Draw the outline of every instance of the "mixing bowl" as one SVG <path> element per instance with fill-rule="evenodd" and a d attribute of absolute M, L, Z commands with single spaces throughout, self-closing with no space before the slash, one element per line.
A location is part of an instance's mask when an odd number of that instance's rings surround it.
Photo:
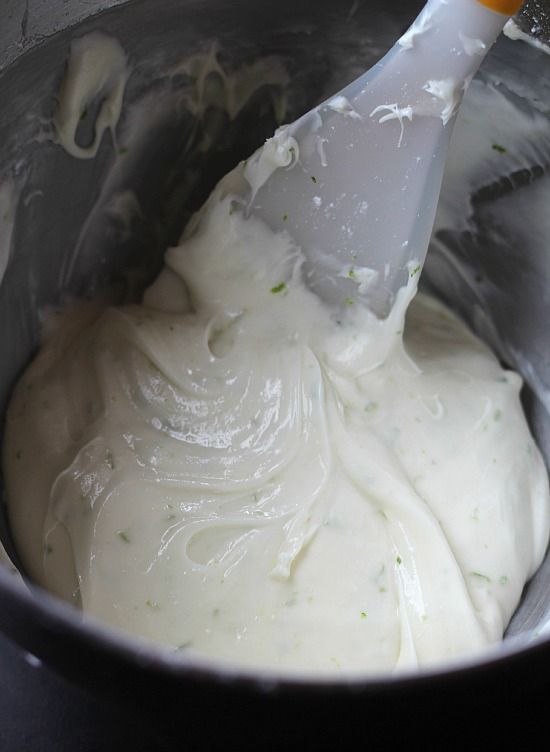
<path fill-rule="evenodd" d="M 0 56 L 0 415 L 4 415 L 13 384 L 36 349 L 45 315 L 69 296 L 89 295 L 104 289 L 109 300 L 133 300 L 160 267 L 163 250 L 176 241 L 191 212 L 201 204 L 219 177 L 259 146 L 281 120 L 290 120 L 345 84 L 381 56 L 419 11 L 419 2 L 281 0 L 276 4 L 254 0 L 72 0 L 30 0 L 26 4 L 3 0 Z M 455 665 L 388 677 L 320 680 L 245 671 L 194 658 L 179 659 L 92 622 L 83 623 L 77 610 L 13 575 L 14 566 L 24 571 L 12 542 L 5 508 L 2 504 L 0 535 L 11 560 L 0 566 L 0 627 L 16 644 L 74 682 L 118 705 L 134 708 L 151 723 L 159 737 L 209 749 L 233 737 L 269 747 L 290 740 L 340 741 L 345 729 L 355 729 L 360 738 L 395 738 L 398 728 L 457 733 L 449 718 L 494 717 L 550 686 L 550 557 L 527 586 L 502 645 Z M 454 136 L 441 205 L 422 283 L 459 313 L 525 380 L 524 403 L 530 425 L 547 462 L 550 458 L 550 360 L 546 329 L 550 314 L 550 267 L 548 260 L 550 180 L 550 58 L 545 51 L 550 3 L 528 3 L 514 28 L 537 44 L 500 38 L 468 93 Z M 97 30 L 116 36 L 128 55 L 132 71 L 115 140 L 106 132 L 95 159 L 75 159 L 56 142 L 51 123 L 72 39 Z M 209 56 L 227 74 L 269 57 L 271 65 L 256 67 L 254 84 L 232 109 L 226 79 L 215 70 L 203 81 L 203 105 L 193 111 L 181 104 L 188 93 L 190 72 L 180 64 L 192 55 Z M 125 215 L 113 209 L 116 197 L 132 191 L 138 197 L 140 210 Z M 93 136 L 93 113 L 77 135 L 84 145 Z"/>

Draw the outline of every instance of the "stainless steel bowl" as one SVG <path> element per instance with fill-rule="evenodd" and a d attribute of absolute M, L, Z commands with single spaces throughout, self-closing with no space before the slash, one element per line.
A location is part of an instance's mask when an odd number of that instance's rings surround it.
<path fill-rule="evenodd" d="M 202 122 L 177 107 L 177 83 L 162 72 L 187 54 L 215 41 L 227 67 L 270 54 L 280 57 L 289 73 L 285 119 L 292 119 L 371 65 L 393 42 L 417 13 L 421 3 L 355 0 L 340 4 L 323 0 L 281 0 L 276 4 L 254 0 L 27 0 L 2 0 L 0 38 L 0 187 L 8 182 L 16 191 L 5 195 L 0 230 L 0 415 L 4 413 L 14 381 L 37 347 L 43 308 L 60 302 L 68 293 L 82 295 L 109 285 L 114 297 L 131 299 L 159 267 L 164 248 L 176 240 L 191 211 L 198 207 L 218 178 L 271 134 L 278 118 L 268 88 L 260 88 L 235 120 L 228 120 L 214 104 Z M 159 736 L 209 748 L 246 728 L 247 739 L 271 746 L 265 730 L 277 725 L 278 733 L 296 740 L 339 740 L 345 727 L 393 738 L 397 731 L 392 720 L 398 711 L 402 723 L 427 733 L 427 722 L 441 734 L 450 733 L 448 719 L 466 713 L 489 718 L 549 685 L 550 659 L 550 557 L 527 587 L 502 647 L 458 666 L 398 677 L 325 681 L 288 679 L 191 662 L 173 661 L 155 649 L 136 644 L 99 625 L 83 624 L 77 612 L 36 587 L 19 586 L 8 565 L 0 567 L 0 628 L 15 642 L 70 679 L 113 701 L 135 707 L 156 725 Z M 460 313 L 526 379 L 525 410 L 546 459 L 550 463 L 550 358 L 546 329 L 550 314 L 550 264 L 547 260 L 550 147 L 550 56 L 531 45 L 500 39 L 479 74 L 524 112 L 549 120 L 538 147 L 506 174 L 478 176 L 467 227 L 460 220 L 461 205 L 455 207 L 457 222 L 440 222 L 426 268 L 425 283 Z M 107 215 L 99 196 L 113 165 L 113 141 L 106 135 L 95 160 L 76 161 L 43 135 L 45 123 L 50 122 L 71 39 L 98 28 L 117 37 L 128 53 L 134 70 L 126 91 L 126 111 L 154 90 L 163 100 L 153 131 L 144 134 L 124 184 L 138 194 L 143 211 L 128 231 Z M 527 34 L 543 42 L 549 38 L 549 3 L 531 2 L 517 21 Z M 20 565 L 2 506 L 0 536 L 15 565 Z M 213 145 L 198 163 L 189 144 L 208 130 Z M 492 113 L 471 100 L 471 116 L 483 123 Z M 456 171 L 446 179 L 445 191 L 452 214 Z M 513 120 L 501 127 L 512 143 L 518 139 Z M 183 707 L 194 720 L 181 727 Z"/>

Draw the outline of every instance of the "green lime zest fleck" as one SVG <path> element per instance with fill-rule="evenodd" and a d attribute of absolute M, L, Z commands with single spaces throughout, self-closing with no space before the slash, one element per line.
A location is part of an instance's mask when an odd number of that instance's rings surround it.
<path fill-rule="evenodd" d="M 118 538 L 125 543 L 129 543 L 132 541 L 131 540 L 126 530 L 118 530 L 117 533 Z"/>
<path fill-rule="evenodd" d="M 356 273 L 354 269 L 352 268 L 351 268 L 348 273 L 348 277 L 351 279 L 355 279 L 356 277 Z"/>
<path fill-rule="evenodd" d="M 121 147 L 119 150 L 119 155 L 123 155 L 127 153 L 128 153 L 128 147 Z"/>
<path fill-rule="evenodd" d="M 508 582 L 508 577 L 505 575 L 504 575 L 499 578 L 499 583 L 502 585 L 506 585 Z"/>
<path fill-rule="evenodd" d="M 146 602 L 147 607 L 151 609 L 152 610 L 159 610 L 159 604 L 155 601 L 150 600 L 152 599 L 147 599 Z"/>
<path fill-rule="evenodd" d="M 483 574 L 476 571 L 473 571 L 469 573 L 472 576 L 487 582 L 491 582 L 491 580 L 488 576 Z"/>
<path fill-rule="evenodd" d="M 315 184 L 317 184 L 317 178 L 313 175 L 311 175 L 311 181 Z"/>
<path fill-rule="evenodd" d="M 367 617 L 367 612 L 365 611 L 361 611 L 360 614 L 360 618 L 362 619 L 366 619 Z"/>
<path fill-rule="evenodd" d="M 492 145 L 492 149 L 497 152 L 503 154 L 507 153 L 507 149 L 501 145 L 497 143 L 496 143 Z"/>
<path fill-rule="evenodd" d="M 411 279 L 413 277 L 420 272 L 421 268 L 421 265 L 418 265 L 416 266 L 410 270 L 410 275 Z"/>
<path fill-rule="evenodd" d="M 285 223 L 288 219 L 288 214 L 286 213 L 284 214 L 283 215 L 283 220 Z"/>
<path fill-rule="evenodd" d="M 287 607 L 291 607 L 296 605 L 297 601 L 297 597 L 298 595 L 296 591 L 295 591 L 290 594 L 290 595 L 288 599 L 283 604 Z"/>
<path fill-rule="evenodd" d="M 344 304 L 349 306 L 354 305 L 354 302 L 353 298 L 349 297 L 344 300 Z"/>
<path fill-rule="evenodd" d="M 402 559 L 398 554 L 396 558 L 396 563 L 399 565 L 403 564 L 402 563 Z"/>
<path fill-rule="evenodd" d="M 271 288 L 271 293 L 276 294 L 283 292 L 286 288 L 286 284 L 285 282 L 281 282 L 275 286 Z"/>

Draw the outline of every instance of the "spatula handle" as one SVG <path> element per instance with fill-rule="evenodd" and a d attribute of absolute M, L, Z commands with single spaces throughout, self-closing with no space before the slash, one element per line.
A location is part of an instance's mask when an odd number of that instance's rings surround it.
<path fill-rule="evenodd" d="M 523 0 L 478 0 L 482 5 L 498 13 L 509 16 L 513 15 L 519 11 L 523 4 Z"/>

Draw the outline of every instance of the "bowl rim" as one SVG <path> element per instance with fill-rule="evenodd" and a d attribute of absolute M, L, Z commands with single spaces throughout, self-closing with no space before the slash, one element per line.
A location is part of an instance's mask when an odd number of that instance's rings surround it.
<path fill-rule="evenodd" d="M 0 597 L 5 596 L 28 617 L 35 619 L 32 625 L 46 634 L 76 638 L 79 647 L 85 644 L 106 657 L 115 659 L 128 667 L 178 680 L 190 680 L 211 686 L 238 687 L 262 694 L 284 693 L 289 691 L 310 694 L 329 692 L 333 694 L 388 695 L 415 693 L 421 688 L 434 689 L 434 685 L 471 683 L 472 679 L 482 677 L 489 681 L 521 664 L 532 664 L 545 657 L 550 657 L 550 634 L 519 635 L 507 638 L 476 653 L 446 664 L 440 663 L 425 668 L 405 670 L 391 674 L 344 673 L 340 676 L 326 672 L 295 672 L 247 667 L 193 653 L 179 655 L 171 650 L 125 633 L 89 616 L 83 621 L 81 614 L 75 607 L 27 580 L 22 581 L 4 565 L 0 565 Z M 0 630 L 27 652 L 42 661 L 41 651 L 30 652 L 25 636 L 16 634 L 0 623 Z M 45 659 L 48 666 L 56 670 L 55 664 Z"/>

